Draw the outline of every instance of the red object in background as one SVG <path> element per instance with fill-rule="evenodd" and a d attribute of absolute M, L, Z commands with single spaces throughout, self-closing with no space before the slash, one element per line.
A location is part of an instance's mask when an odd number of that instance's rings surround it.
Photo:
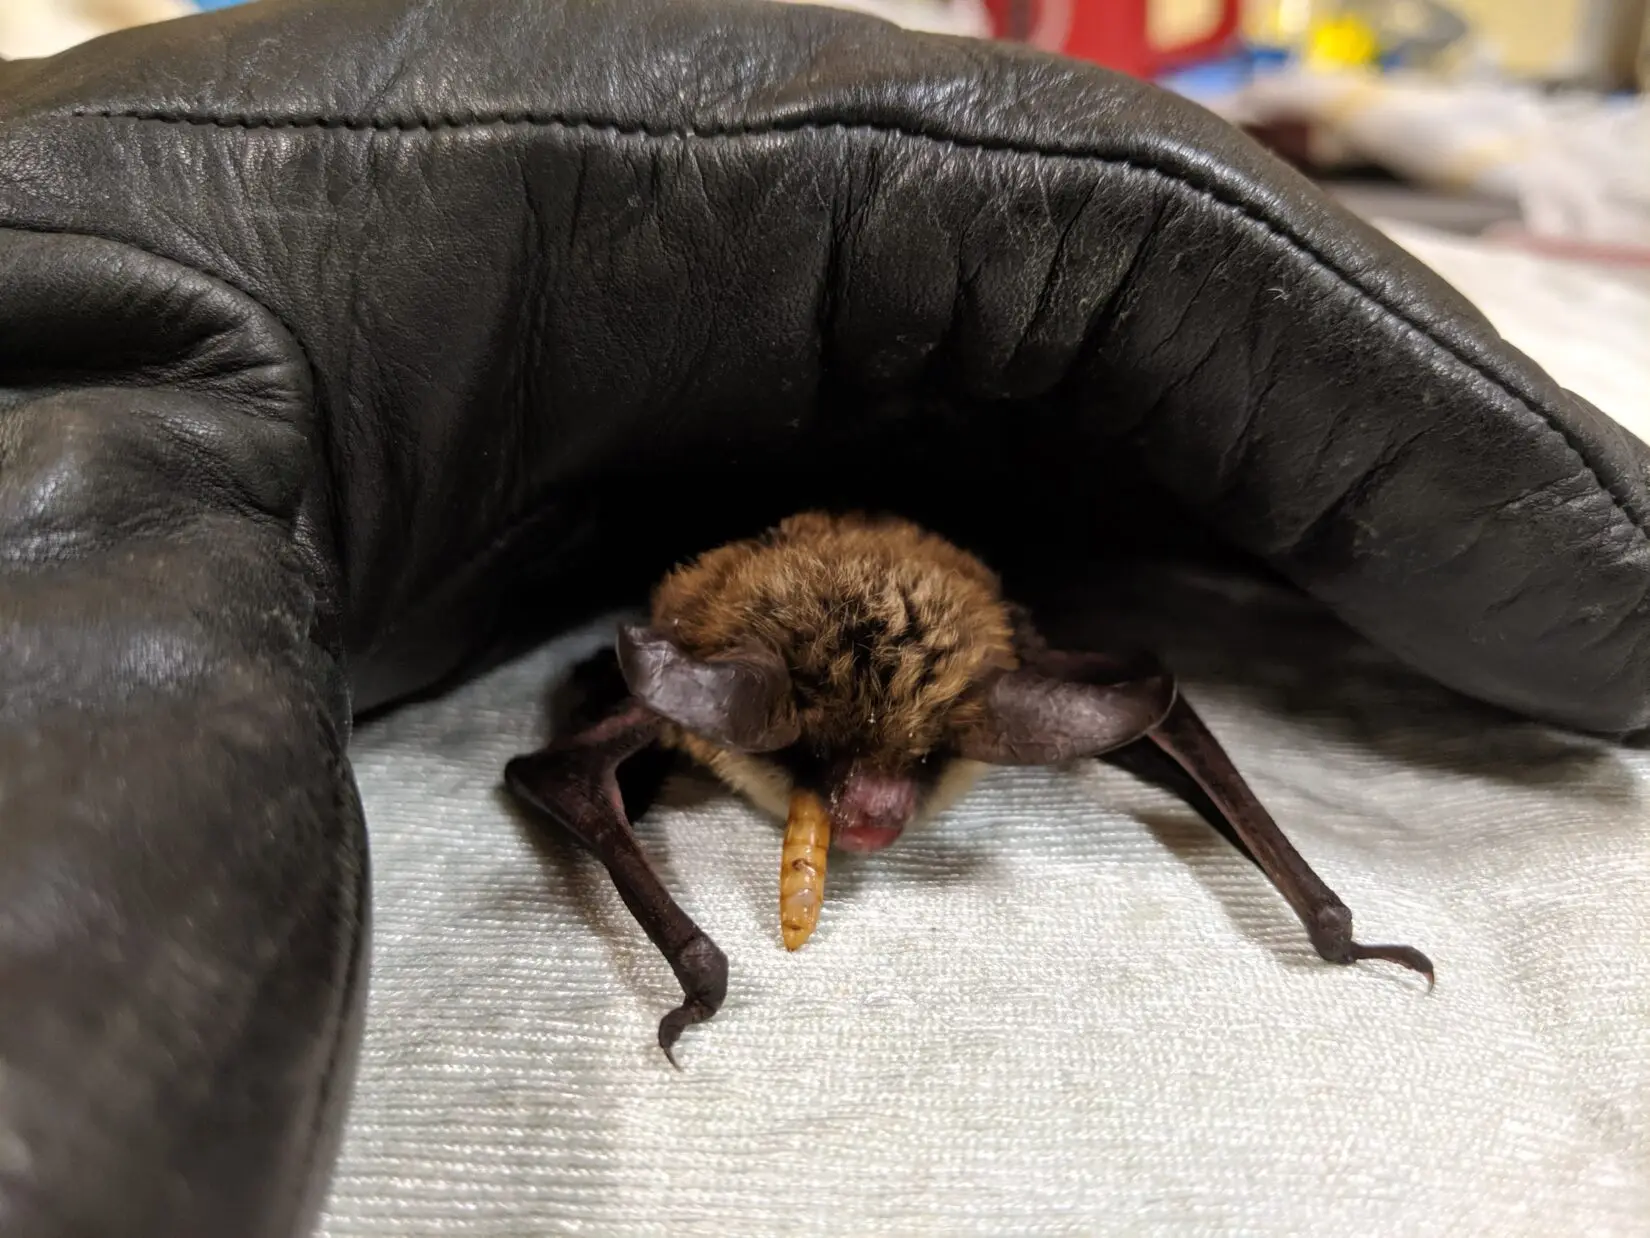
<path fill-rule="evenodd" d="M 1105 65 L 1138 77 L 1153 78 L 1203 59 L 1212 58 L 1230 50 L 1241 21 L 1241 0 L 1221 0 L 1218 19 L 1209 34 L 1173 47 L 1158 48 L 1149 39 L 1149 13 L 1152 0 L 984 0 L 996 36 Z"/>

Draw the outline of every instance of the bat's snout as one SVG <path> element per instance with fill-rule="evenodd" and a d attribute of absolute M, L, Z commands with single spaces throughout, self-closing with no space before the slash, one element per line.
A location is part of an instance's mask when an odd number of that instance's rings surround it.
<path fill-rule="evenodd" d="M 919 798 L 917 785 L 909 777 L 873 772 L 857 766 L 850 768 L 840 787 L 829 799 L 833 844 L 842 850 L 856 852 L 872 852 L 882 850 L 896 841 L 915 814 Z"/>

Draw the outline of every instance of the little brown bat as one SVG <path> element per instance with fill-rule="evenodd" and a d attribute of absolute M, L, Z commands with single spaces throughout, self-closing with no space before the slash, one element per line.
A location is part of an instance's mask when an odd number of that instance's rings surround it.
<path fill-rule="evenodd" d="M 668 1058 L 684 1027 L 713 1016 L 726 995 L 725 955 L 678 906 L 637 844 L 619 785 L 619 766 L 647 748 L 684 752 L 759 806 L 784 819 L 793 791 L 809 793 L 828 808 L 831 846 L 857 852 L 877 852 L 956 801 L 988 765 L 1058 764 L 1097 755 L 1175 789 L 1259 867 L 1293 908 L 1319 955 L 1330 962 L 1389 959 L 1433 979 L 1432 963 L 1414 947 L 1354 942 L 1351 912 L 1294 850 L 1156 658 L 1053 650 L 1039 637 L 1023 610 L 1004 599 L 998 579 L 974 555 L 901 519 L 811 512 L 789 518 L 760 536 L 722 546 L 671 572 L 654 590 L 649 624 L 620 627 L 615 649 L 628 696 L 593 724 L 505 766 L 506 783 L 515 795 L 554 820 L 604 863 L 624 902 L 673 968 L 685 1000 L 661 1019 L 657 1037 Z"/>

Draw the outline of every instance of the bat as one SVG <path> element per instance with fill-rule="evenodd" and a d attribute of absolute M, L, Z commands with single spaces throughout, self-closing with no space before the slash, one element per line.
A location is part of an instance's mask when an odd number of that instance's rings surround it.
<path fill-rule="evenodd" d="M 991 765 L 1054 765 L 1097 756 L 1177 792 L 1258 867 L 1292 908 L 1320 957 L 1335 964 L 1387 959 L 1434 980 L 1433 963 L 1414 947 L 1355 942 L 1350 911 L 1289 843 L 1160 661 L 1150 654 L 1113 655 L 1052 649 L 979 558 L 900 517 L 812 511 L 792 516 L 760 535 L 720 546 L 670 571 L 653 591 L 648 623 L 619 627 L 614 649 L 624 692 L 592 722 L 505 766 L 505 784 L 518 800 L 551 819 L 604 865 L 621 897 L 681 982 L 684 1001 L 661 1018 L 657 1040 L 670 1062 L 683 1029 L 712 1017 L 727 995 L 727 957 L 673 899 L 633 834 L 620 775 L 626 763 L 646 751 L 683 753 L 763 810 L 788 822 L 781 867 L 781 922 L 787 945 L 794 949 L 814 928 L 823 895 L 825 847 L 875 853 L 954 804 Z"/>

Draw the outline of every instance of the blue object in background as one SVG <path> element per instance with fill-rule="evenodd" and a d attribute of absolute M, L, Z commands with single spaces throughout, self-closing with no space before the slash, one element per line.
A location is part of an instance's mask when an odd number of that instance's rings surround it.
<path fill-rule="evenodd" d="M 1237 92 L 1249 83 L 1255 72 L 1255 58 L 1246 50 L 1239 53 L 1188 66 L 1160 76 L 1156 80 L 1160 85 L 1201 102 L 1207 103 Z"/>
<path fill-rule="evenodd" d="M 203 11 L 208 11 L 232 7 L 249 2 L 249 0 L 192 0 L 195 7 Z"/>

